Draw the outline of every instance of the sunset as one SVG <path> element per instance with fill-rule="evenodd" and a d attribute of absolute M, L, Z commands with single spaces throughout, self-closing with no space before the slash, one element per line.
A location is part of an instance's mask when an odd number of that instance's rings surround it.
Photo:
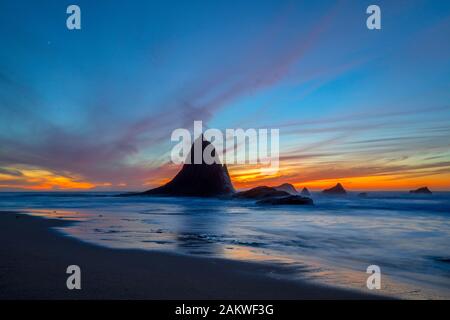
<path fill-rule="evenodd" d="M 449 17 L 445 16 L 444 3 L 408 8 L 410 24 L 387 16 L 382 33 L 368 33 L 356 12 L 365 6 L 340 3 L 329 5 L 305 3 L 303 10 L 291 9 L 294 4 L 266 1 L 254 12 L 254 2 L 242 2 L 237 14 L 232 7 L 207 5 L 208 15 L 197 9 L 200 3 L 181 3 L 173 10 L 167 12 L 162 4 L 149 3 L 147 9 L 122 13 L 118 4 L 104 6 L 86 3 L 85 32 L 73 33 L 57 27 L 54 19 L 62 6 L 48 3 L 46 9 L 25 11 L 2 19 L 3 29 L 19 30 L 15 37 L 4 32 L 1 53 L 0 186 L 1 190 L 136 190 L 168 180 L 177 171 L 170 163 L 170 133 L 177 128 L 191 128 L 193 120 L 202 120 L 206 126 L 223 130 L 227 128 L 280 128 L 280 171 L 273 177 L 258 177 L 251 166 L 228 166 L 238 189 L 287 180 L 297 186 L 304 185 L 319 189 L 338 180 L 348 182 L 351 189 L 400 190 L 425 185 L 437 190 L 450 190 L 450 130 L 448 41 Z M 385 9 L 392 14 L 406 10 L 404 3 L 388 2 Z M 248 16 L 252 17 L 233 25 L 226 19 L 231 15 Z M 15 10 L 20 4 L 9 2 L 2 4 L 3 10 Z M 176 20 L 176 11 L 188 9 L 184 17 Z M 101 22 L 104 16 L 119 23 Z"/>
<path fill-rule="evenodd" d="M 4 0 L 0 1 L 0 253 L 0 300 L 145 300 L 166 319 L 212 318 L 216 316 L 257 315 L 275 317 L 293 309 L 300 316 L 297 300 L 450 300 L 450 1 L 429 0 L 359 1 L 319 0 L 79 0 L 71 2 L 48 0 Z"/>

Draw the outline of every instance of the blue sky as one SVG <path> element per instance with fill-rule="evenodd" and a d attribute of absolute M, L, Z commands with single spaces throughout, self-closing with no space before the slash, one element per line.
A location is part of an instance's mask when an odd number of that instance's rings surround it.
<path fill-rule="evenodd" d="M 51 189 L 65 188 L 58 181 L 88 182 L 95 188 L 138 188 L 156 184 L 177 170 L 168 164 L 171 145 L 170 132 L 179 127 L 191 128 L 194 120 L 203 120 L 206 126 L 218 128 L 255 127 L 280 128 L 285 171 L 275 179 L 315 185 L 331 179 L 364 178 L 403 172 L 403 179 L 418 179 L 442 189 L 450 188 L 442 181 L 450 171 L 449 138 L 450 102 L 450 1 L 376 1 L 382 11 L 382 30 L 371 31 L 366 28 L 366 7 L 374 1 L 105 1 L 20 1 L 3 0 L 0 6 L 0 189 L 9 190 L 39 186 Z M 79 4 L 82 15 L 82 30 L 70 31 L 65 27 L 68 4 Z M 242 185 L 257 183 L 259 178 L 245 179 L 245 168 L 231 168 L 231 172 Z M 377 179 L 377 187 L 384 187 Z"/>

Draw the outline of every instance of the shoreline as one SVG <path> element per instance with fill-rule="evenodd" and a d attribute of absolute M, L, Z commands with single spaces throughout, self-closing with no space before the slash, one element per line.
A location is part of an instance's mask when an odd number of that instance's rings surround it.
<path fill-rule="evenodd" d="M 176 299 L 307 299 L 384 299 L 382 296 L 340 288 L 331 287 L 300 280 L 276 279 L 264 274 L 268 272 L 268 267 L 257 263 L 234 261 L 216 258 L 192 257 L 162 252 L 156 252 L 134 249 L 112 249 L 86 243 L 51 230 L 52 227 L 60 227 L 74 222 L 34 217 L 20 212 L 0 211 L 0 224 L 3 228 L 0 237 L 0 299 Z M 67 290 L 66 285 L 67 276 L 66 268 L 73 264 L 81 266 L 81 290 Z"/>

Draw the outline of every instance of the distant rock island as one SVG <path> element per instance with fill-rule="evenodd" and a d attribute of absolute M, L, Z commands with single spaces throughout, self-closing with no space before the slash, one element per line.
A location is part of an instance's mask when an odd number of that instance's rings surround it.
<path fill-rule="evenodd" d="M 187 158 L 191 160 L 190 163 L 185 163 L 182 168 L 178 173 L 171 181 L 164 185 L 141 193 L 136 193 L 132 195 L 157 195 L 180 196 L 186 196 L 209 197 L 228 195 L 233 194 L 235 190 L 231 181 L 226 165 L 222 165 L 218 160 L 212 164 L 208 164 L 204 162 L 202 156 L 202 162 L 198 164 L 194 164 L 194 147 L 195 143 L 202 143 L 202 153 L 211 143 L 203 139 L 202 135 L 192 146 Z M 217 158 L 217 156 L 214 148 L 210 154 Z"/>
<path fill-rule="evenodd" d="M 432 194 L 432 192 L 427 188 L 429 187 L 423 187 L 413 190 L 411 190 L 410 193 L 421 194 Z"/>
<path fill-rule="evenodd" d="M 279 205 L 313 205 L 313 201 L 311 198 L 299 196 L 300 195 L 292 195 L 288 196 L 279 198 L 275 197 L 276 198 L 270 198 L 257 201 L 257 204 Z"/>
<path fill-rule="evenodd" d="M 347 194 L 346 190 L 344 188 L 341 184 L 342 183 L 337 183 L 334 187 L 327 189 L 326 189 L 321 192 L 325 194 L 336 195 L 342 195 Z"/>
<path fill-rule="evenodd" d="M 310 197 L 309 196 L 311 195 L 309 191 L 306 187 L 304 187 L 301 192 L 301 195 L 306 196 Z"/>
<path fill-rule="evenodd" d="M 285 191 L 279 190 L 275 188 L 266 186 L 259 186 L 248 190 L 239 192 L 234 195 L 235 198 L 250 199 L 261 199 L 265 198 L 278 197 L 288 196 L 291 194 Z"/>
<path fill-rule="evenodd" d="M 298 195 L 293 195 L 288 192 L 281 190 L 277 190 L 275 187 L 259 186 L 246 191 L 239 192 L 234 195 L 234 198 L 245 199 L 254 199 L 258 200 L 256 204 L 271 205 L 313 205 L 313 200 L 309 198 Z"/>
<path fill-rule="evenodd" d="M 368 197 L 368 193 L 366 192 L 362 192 L 358 194 L 358 197 L 364 198 Z"/>
<path fill-rule="evenodd" d="M 293 195 L 297 195 L 298 193 L 294 186 L 292 184 L 288 183 L 283 183 L 285 184 L 278 185 L 280 186 L 272 187 L 279 191 L 284 191 L 288 193 Z"/>

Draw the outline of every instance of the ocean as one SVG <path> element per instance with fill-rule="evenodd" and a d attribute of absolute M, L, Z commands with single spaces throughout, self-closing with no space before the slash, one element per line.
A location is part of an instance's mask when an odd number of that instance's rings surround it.
<path fill-rule="evenodd" d="M 343 197 L 335 197 L 312 193 L 315 206 L 270 206 L 256 205 L 254 201 L 163 197 L 116 197 L 117 193 L 107 192 L 21 192 L 2 192 L 0 196 L 0 210 L 15 210 L 38 216 L 75 221 L 75 223 L 56 229 L 63 235 L 106 247 L 165 251 L 171 253 L 249 261 L 263 264 L 269 276 L 294 279 L 299 278 L 335 286 L 367 291 L 366 280 L 371 275 L 366 272 L 368 265 L 378 265 L 381 271 L 381 290 L 369 290 L 373 293 L 408 299 L 450 299 L 450 193 L 445 192 L 422 195 L 397 192 L 371 192 L 364 199 L 352 193 Z"/>

